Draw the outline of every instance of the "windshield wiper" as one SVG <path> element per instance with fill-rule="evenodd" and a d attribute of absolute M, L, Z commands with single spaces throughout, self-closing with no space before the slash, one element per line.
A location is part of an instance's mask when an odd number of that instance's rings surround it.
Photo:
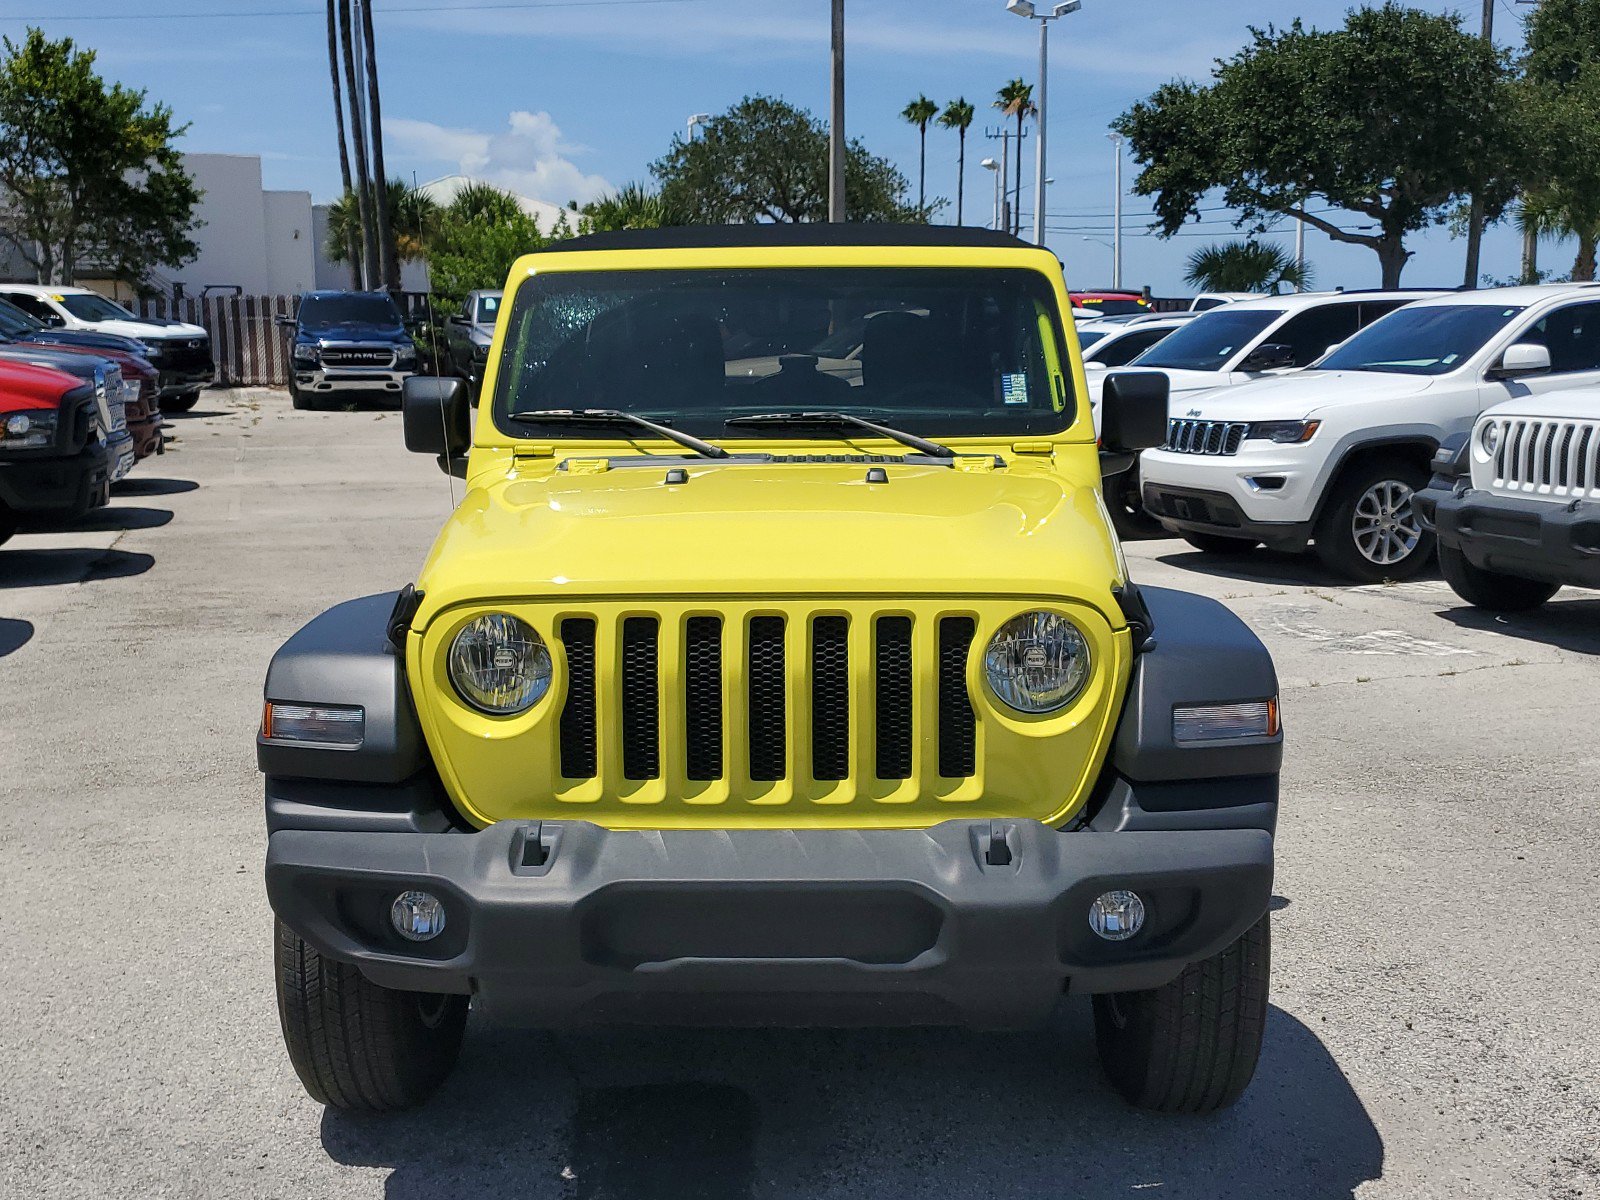
<path fill-rule="evenodd" d="M 682 432 L 625 411 L 608 409 L 559 410 L 525 410 L 511 414 L 510 420 L 554 424 L 631 425 L 648 431 L 708 458 L 719 459 L 731 457 L 727 450 Z"/>
<path fill-rule="evenodd" d="M 810 411 L 743 415 L 728 419 L 725 424 L 729 426 L 842 426 L 863 430 L 894 441 L 931 457 L 952 459 L 958 456 L 953 450 L 930 440 L 847 413 L 835 411 Z"/>

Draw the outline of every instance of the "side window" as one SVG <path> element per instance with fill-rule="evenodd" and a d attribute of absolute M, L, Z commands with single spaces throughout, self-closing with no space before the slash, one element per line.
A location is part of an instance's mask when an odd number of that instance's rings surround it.
<path fill-rule="evenodd" d="M 1573 372 L 1600 369 L 1600 303 L 1587 303 L 1568 306 L 1547 315 L 1519 340 L 1545 344 L 1550 353 L 1552 373 Z"/>
<path fill-rule="evenodd" d="M 54 316 L 53 311 L 41 300 L 31 294 L 23 293 L 3 293 L 5 299 L 10 301 L 29 315 L 39 320 L 44 321 Z"/>
<path fill-rule="evenodd" d="M 1331 347 L 1349 338 L 1358 329 L 1360 304 L 1352 303 L 1319 306 L 1292 318 L 1265 338 L 1265 343 L 1289 345 L 1293 351 L 1294 366 L 1303 367 L 1321 357 Z"/>
<path fill-rule="evenodd" d="M 1363 328 L 1411 301 L 1394 299 L 1380 301 L 1365 301 L 1360 306 L 1360 318 L 1358 328 Z"/>
<path fill-rule="evenodd" d="M 1132 332 L 1112 344 L 1102 353 L 1096 356 L 1096 361 L 1103 363 L 1108 367 L 1119 367 L 1127 364 L 1163 339 L 1171 331 L 1166 329 L 1158 329 Z"/>

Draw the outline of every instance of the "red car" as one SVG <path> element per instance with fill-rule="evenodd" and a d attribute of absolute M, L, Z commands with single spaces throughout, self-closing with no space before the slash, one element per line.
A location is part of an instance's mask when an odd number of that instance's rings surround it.
<path fill-rule="evenodd" d="M 25 519 L 72 520 L 107 501 L 110 458 L 105 435 L 106 414 L 92 384 L 60 371 L 21 363 L 0 361 L 0 542 L 8 540 Z"/>
<path fill-rule="evenodd" d="M 1074 307 L 1081 307 L 1099 315 L 1106 316 L 1139 315 L 1154 311 L 1142 292 L 1118 290 L 1098 290 L 1069 293 Z"/>
<path fill-rule="evenodd" d="M 120 367 L 124 383 L 127 426 L 133 439 L 136 460 L 164 452 L 162 433 L 163 423 L 159 406 L 159 373 L 152 363 L 140 356 L 109 348 L 51 343 L 47 349 L 109 359 Z"/>

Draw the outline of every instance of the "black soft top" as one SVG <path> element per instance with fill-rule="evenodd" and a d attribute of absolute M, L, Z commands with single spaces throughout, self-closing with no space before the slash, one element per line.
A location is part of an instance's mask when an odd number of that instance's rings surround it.
<path fill-rule="evenodd" d="M 596 233 L 552 243 L 539 252 L 561 253 L 576 251 L 765 247 L 898 246 L 923 247 L 1037 249 L 1034 245 L 1008 234 L 972 226 L 885 223 L 768 223 L 689 226 Z"/>

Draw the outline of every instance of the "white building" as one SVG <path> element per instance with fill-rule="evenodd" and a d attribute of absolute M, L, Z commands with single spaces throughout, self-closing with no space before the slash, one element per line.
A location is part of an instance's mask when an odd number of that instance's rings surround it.
<path fill-rule="evenodd" d="M 207 291 L 238 291 L 246 295 L 287 295 L 315 288 L 317 250 L 310 192 L 264 189 L 259 156 L 198 153 L 184 155 L 184 164 L 202 195 L 196 214 L 202 224 L 193 236 L 200 254 L 185 266 L 160 270 L 155 280 L 167 293 L 181 283 L 184 294 L 196 297 Z"/>

